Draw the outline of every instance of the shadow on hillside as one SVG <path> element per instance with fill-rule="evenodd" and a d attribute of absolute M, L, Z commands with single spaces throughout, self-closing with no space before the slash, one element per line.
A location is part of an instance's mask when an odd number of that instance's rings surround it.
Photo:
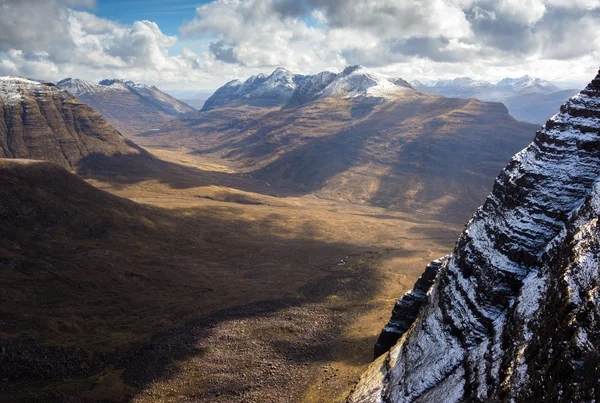
<path fill-rule="evenodd" d="M 222 350 L 224 346 L 205 344 L 219 340 L 218 331 L 240 326 L 265 330 L 259 333 L 236 334 L 238 351 L 232 351 L 227 363 L 223 362 L 220 371 L 239 377 L 248 370 L 256 371 L 261 363 L 252 363 L 250 369 L 243 366 L 256 355 L 265 356 L 264 352 L 255 352 L 257 337 L 274 351 L 265 358 L 276 362 L 283 360 L 289 363 L 303 365 L 326 362 L 332 357 L 336 348 L 349 342 L 340 334 L 347 322 L 339 322 L 312 330 L 311 338 L 307 339 L 301 335 L 296 336 L 286 333 L 286 327 L 278 327 L 278 321 L 282 320 L 289 326 L 302 328 L 315 327 L 307 313 L 314 311 L 316 304 L 324 304 L 329 297 L 347 294 L 344 298 L 352 299 L 352 305 L 365 304 L 378 292 L 381 279 L 374 269 L 364 268 L 360 274 L 350 279 L 343 273 L 332 273 L 325 277 L 307 284 L 299 290 L 298 297 L 266 301 L 248 304 L 225 310 L 198 321 L 191 322 L 181 328 L 173 329 L 155 336 L 151 340 L 136 347 L 128 356 L 124 363 L 125 371 L 123 377 L 126 382 L 141 391 L 159 382 L 189 376 L 182 364 L 188 360 L 199 361 L 208 360 L 207 367 L 214 364 L 215 358 L 205 357 L 206 348 L 213 350 Z M 240 387 L 234 380 L 226 385 L 199 385 L 196 397 L 210 398 L 216 393 L 225 397 L 230 393 L 235 396 Z M 356 314 L 356 307 L 345 308 L 345 314 L 333 307 L 318 309 L 320 315 L 328 311 L 332 318 L 350 321 Z M 341 359 L 349 365 L 366 365 L 370 358 L 370 348 L 364 356 L 355 352 Z M 255 385 L 268 380 L 270 374 L 261 374 L 260 378 L 254 379 Z M 305 319 L 290 319 L 299 312 L 304 312 Z M 219 352 L 219 360 L 226 359 L 227 353 Z M 236 368 L 241 371 L 236 375 Z"/>
<path fill-rule="evenodd" d="M 149 180 L 155 180 L 165 184 L 174 189 L 184 189 L 216 185 L 277 197 L 302 195 L 301 193 L 292 191 L 291 189 L 275 188 L 268 185 L 263 180 L 253 179 L 248 175 L 203 170 L 198 168 L 182 165 L 162 160 L 145 152 L 139 155 L 113 154 L 115 155 L 92 154 L 81 160 L 77 173 L 85 178 L 91 178 L 105 180 L 117 186 L 122 185 L 131 185 Z"/>
<path fill-rule="evenodd" d="M 19 401 L 25 396 L 31 401 L 64 401 L 92 390 L 96 384 L 114 394 L 124 393 L 108 381 L 103 383 L 104 375 L 114 370 L 124 371 L 124 379 L 136 388 L 145 389 L 155 382 L 177 376 L 179 364 L 191 358 L 203 360 L 207 353 L 202 343 L 219 324 L 242 318 L 261 318 L 281 313 L 286 309 L 324 303 L 331 295 L 342 296 L 357 305 L 367 302 L 381 288 L 381 279 L 374 268 L 367 265 L 352 268 L 336 265 L 342 257 L 365 248 L 351 243 L 332 243 L 316 240 L 315 229 L 309 225 L 286 237 L 277 224 L 281 218 L 274 214 L 262 220 L 231 219 L 221 214 L 203 210 L 197 215 L 180 216 L 169 210 L 143 206 L 99 191 L 64 172 L 66 183 L 86 188 L 77 198 L 38 175 L 36 185 L 23 185 L 26 191 L 15 191 L 13 182 L 7 182 L 1 190 L 12 197 L 13 205 L 5 204 L 4 213 L 14 218 L 0 232 L 0 251 L 13 250 L 0 261 L 0 281 L 20 298 L 2 300 L 2 312 L 8 311 L 16 321 L 12 341 L 0 340 L 5 360 L 0 371 L 0 400 Z M 30 204 L 41 204 L 39 198 L 44 198 L 40 214 L 57 220 L 40 219 L 33 239 L 27 227 L 32 216 L 19 213 Z M 176 328 L 167 325 L 184 317 L 198 317 L 197 312 L 216 301 L 226 307 L 219 312 Z M 121 337 L 132 338 L 151 331 L 155 336 L 125 351 L 116 351 L 109 341 Z M 102 224 L 103 232 L 80 237 L 75 230 L 64 230 L 68 223 L 75 227 L 89 221 L 90 217 Z M 47 347 L 66 336 L 73 347 Z M 322 343 L 321 337 L 334 337 L 325 327 L 315 340 L 315 348 Z M 323 360 L 320 356 L 307 355 L 305 362 Z M 229 208 L 229 215 L 236 216 L 237 209 Z M 248 303 L 252 299 L 264 301 Z"/>

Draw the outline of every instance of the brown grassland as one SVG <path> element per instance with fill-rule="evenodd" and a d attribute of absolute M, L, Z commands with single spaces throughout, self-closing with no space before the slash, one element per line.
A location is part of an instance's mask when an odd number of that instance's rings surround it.
<path fill-rule="evenodd" d="M 455 222 L 442 222 L 423 216 L 297 194 L 265 185 L 213 160 L 174 150 L 150 150 L 167 162 L 160 176 L 88 181 L 108 193 L 101 192 L 63 170 L 44 163 L 3 162 L 2 205 L 20 212 L 3 227 L 2 256 L 3 278 L 1 335 L 6 355 L 20 351 L 12 360 L 14 378 L 4 380 L 0 388 L 1 399 L 29 401 L 44 399 L 61 401 L 74 394 L 91 401 L 305 401 L 310 402 L 342 400 L 371 359 L 374 342 L 397 297 L 409 289 L 427 262 L 449 252 L 460 226 Z M 219 178 L 242 189 L 219 186 Z"/>

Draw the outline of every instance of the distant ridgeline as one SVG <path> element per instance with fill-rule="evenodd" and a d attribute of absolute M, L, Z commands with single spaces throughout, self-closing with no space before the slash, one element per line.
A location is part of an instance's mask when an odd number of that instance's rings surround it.
<path fill-rule="evenodd" d="M 447 97 L 466 98 L 476 98 L 484 101 L 501 102 L 506 105 L 511 115 L 519 120 L 542 124 L 570 97 L 578 93 L 578 90 L 570 89 L 562 90 L 555 85 L 542 79 L 525 76 L 518 78 L 506 78 L 495 84 L 485 81 L 477 81 L 465 76 L 451 80 L 441 80 L 426 84 L 412 80 L 411 85 L 418 91 L 442 95 Z"/>

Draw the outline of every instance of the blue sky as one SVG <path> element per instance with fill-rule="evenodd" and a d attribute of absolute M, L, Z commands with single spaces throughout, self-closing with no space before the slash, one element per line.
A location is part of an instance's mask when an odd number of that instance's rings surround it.
<path fill-rule="evenodd" d="M 192 20 L 195 14 L 196 6 L 212 2 L 209 0 L 172 0 L 168 1 L 160 0 L 96 0 L 96 6 L 93 11 L 97 16 L 125 24 L 129 25 L 138 20 L 148 20 L 156 22 L 160 27 L 163 33 L 170 35 L 178 35 L 180 26 L 186 21 Z"/>

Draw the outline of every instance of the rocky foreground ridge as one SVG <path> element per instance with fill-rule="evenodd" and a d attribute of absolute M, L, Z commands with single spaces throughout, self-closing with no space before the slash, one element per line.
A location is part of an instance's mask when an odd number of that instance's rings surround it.
<path fill-rule="evenodd" d="M 374 362 L 364 375 L 350 398 L 350 402 L 560 401 L 593 401 L 600 397 L 599 377 L 600 313 L 599 293 L 600 229 L 597 222 L 600 212 L 600 73 L 583 91 L 569 100 L 536 135 L 533 143 L 516 155 L 501 173 L 485 203 L 472 217 L 451 255 L 441 263 L 437 276 L 428 290 L 416 290 L 427 298 L 414 321 L 411 312 L 396 310 L 385 332 L 397 330 L 398 343 Z"/>

